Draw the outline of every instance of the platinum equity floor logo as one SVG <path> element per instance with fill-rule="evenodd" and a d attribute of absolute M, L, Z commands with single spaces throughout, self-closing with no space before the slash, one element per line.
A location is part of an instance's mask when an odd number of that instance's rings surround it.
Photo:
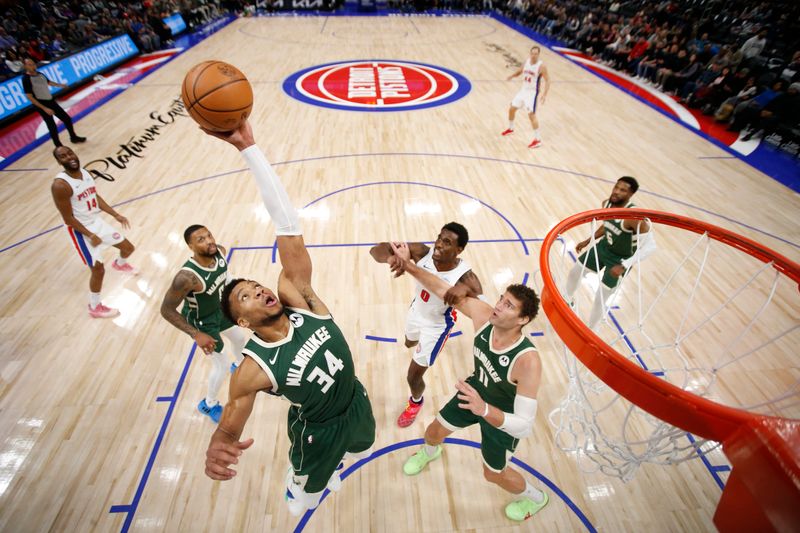
<path fill-rule="evenodd" d="M 403 111 L 439 106 L 458 100 L 470 92 L 472 86 L 467 79 L 455 72 L 439 67 L 415 62 L 391 60 L 358 60 L 314 66 L 291 75 L 283 84 L 284 91 L 291 97 L 309 104 L 341 110 L 376 112 Z"/>

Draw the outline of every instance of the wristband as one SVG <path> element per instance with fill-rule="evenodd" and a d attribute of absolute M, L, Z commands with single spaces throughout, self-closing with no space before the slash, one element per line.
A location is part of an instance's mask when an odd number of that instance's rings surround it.
<path fill-rule="evenodd" d="M 485 409 L 483 414 L 482 415 L 483 419 L 484 418 L 489 414 L 489 405 L 487 401 L 485 404 Z"/>

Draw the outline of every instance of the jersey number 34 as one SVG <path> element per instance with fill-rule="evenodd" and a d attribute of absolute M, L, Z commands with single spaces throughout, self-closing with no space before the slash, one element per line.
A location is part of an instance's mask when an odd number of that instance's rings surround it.
<path fill-rule="evenodd" d="M 344 368 L 343 362 L 329 351 L 331 350 L 326 350 L 324 354 L 328 369 L 327 373 L 319 367 L 314 367 L 312 371 L 307 375 L 307 381 L 311 382 L 315 381 L 321 385 L 323 394 L 325 394 L 335 382 L 333 376 L 340 370 Z"/>

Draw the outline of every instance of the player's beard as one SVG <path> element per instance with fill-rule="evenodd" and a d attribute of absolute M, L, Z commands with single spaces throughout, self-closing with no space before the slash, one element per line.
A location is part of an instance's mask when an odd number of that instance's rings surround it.
<path fill-rule="evenodd" d="M 284 313 L 284 307 L 282 303 L 278 302 L 277 306 L 278 306 L 279 311 L 272 315 L 267 316 L 263 317 L 259 323 L 254 325 L 258 327 L 269 327 L 275 325 L 280 319 Z"/>

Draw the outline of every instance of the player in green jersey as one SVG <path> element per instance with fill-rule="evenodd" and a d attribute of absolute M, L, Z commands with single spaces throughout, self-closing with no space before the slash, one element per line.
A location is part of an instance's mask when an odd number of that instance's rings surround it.
<path fill-rule="evenodd" d="M 217 244 L 211 232 L 203 225 L 191 225 L 184 231 L 184 238 L 193 255 L 175 276 L 164 296 L 161 308 L 161 315 L 176 328 L 190 336 L 209 358 L 212 364 L 206 396 L 198 403 L 198 410 L 215 422 L 219 422 L 222 411 L 217 395 L 228 372 L 229 359 L 222 353 L 224 345 L 220 333 L 224 334 L 231 343 L 231 349 L 236 362 L 231 364 L 231 372 L 242 361 L 241 351 L 247 339 L 244 331 L 226 319 L 222 313 L 220 303 L 221 294 L 228 277 L 227 263 L 225 259 L 225 249 Z M 182 309 L 179 313 L 176 308 L 182 303 Z"/>
<path fill-rule="evenodd" d="M 337 490 L 341 483 L 336 470 L 346 453 L 358 457 L 368 456 L 375 437 L 375 423 L 367 393 L 355 375 L 352 355 L 344 336 L 333 320 L 326 305 L 319 299 L 311 285 L 312 263 L 304 243 L 298 216 L 280 180 L 255 142 L 249 125 L 246 121 L 238 129 L 228 133 L 208 133 L 226 141 L 238 149 L 251 169 L 265 205 L 276 228 L 278 252 L 283 269 L 279 275 L 277 294 L 253 280 L 232 280 L 222 293 L 222 312 L 233 322 L 255 332 L 243 351 L 246 357 L 231 379 L 229 398 L 218 427 L 211 439 L 206 455 L 206 475 L 217 480 L 229 480 L 237 474 L 230 466 L 237 463 L 241 453 L 252 445 L 253 439 L 239 441 L 259 391 L 285 397 L 292 405 L 288 411 L 288 431 L 291 444 L 290 455 L 291 466 L 287 478 L 287 498 L 290 513 L 297 516 L 316 507 L 325 488 Z"/>
<path fill-rule="evenodd" d="M 468 297 L 449 302 L 465 315 L 472 319 L 475 331 L 473 350 L 475 369 L 472 375 L 456 384 L 457 393 L 440 411 L 436 419 L 426 428 L 423 447 L 405 462 L 403 469 L 407 475 L 418 475 L 427 464 L 440 456 L 444 439 L 453 432 L 477 423 L 481 431 L 481 452 L 484 464 L 483 471 L 485 479 L 514 494 L 516 498 L 505 507 L 506 515 L 512 520 L 521 521 L 531 517 L 548 503 L 548 495 L 528 483 L 520 473 L 507 465 L 520 439 L 531 434 L 537 408 L 536 398 L 541 378 L 541 363 L 537 350 L 521 330 L 536 317 L 539 301 L 534 291 L 523 285 L 510 285 L 494 307 L 476 298 Z M 432 293 L 444 299 L 451 285 L 413 263 L 406 243 L 393 243 L 392 248 L 399 259 L 392 268 L 395 273 L 407 272 Z M 451 292 L 448 300 L 459 297 Z"/>
<path fill-rule="evenodd" d="M 646 221 L 631 219 L 611 219 L 604 221 L 594 234 L 576 245 L 576 253 L 580 254 L 593 240 L 597 243 L 580 256 L 568 275 L 564 296 L 571 302 L 583 276 L 590 270 L 597 273 L 602 272 L 602 279 L 595 295 L 590 316 L 587 325 L 593 329 L 603 317 L 608 307 L 608 302 L 620 280 L 635 263 L 642 260 L 655 249 L 655 242 L 652 236 L 648 234 L 651 225 Z M 628 208 L 635 207 L 631 200 L 639 186 L 635 177 L 623 176 L 615 184 L 610 197 L 602 203 L 601 208 Z"/>

